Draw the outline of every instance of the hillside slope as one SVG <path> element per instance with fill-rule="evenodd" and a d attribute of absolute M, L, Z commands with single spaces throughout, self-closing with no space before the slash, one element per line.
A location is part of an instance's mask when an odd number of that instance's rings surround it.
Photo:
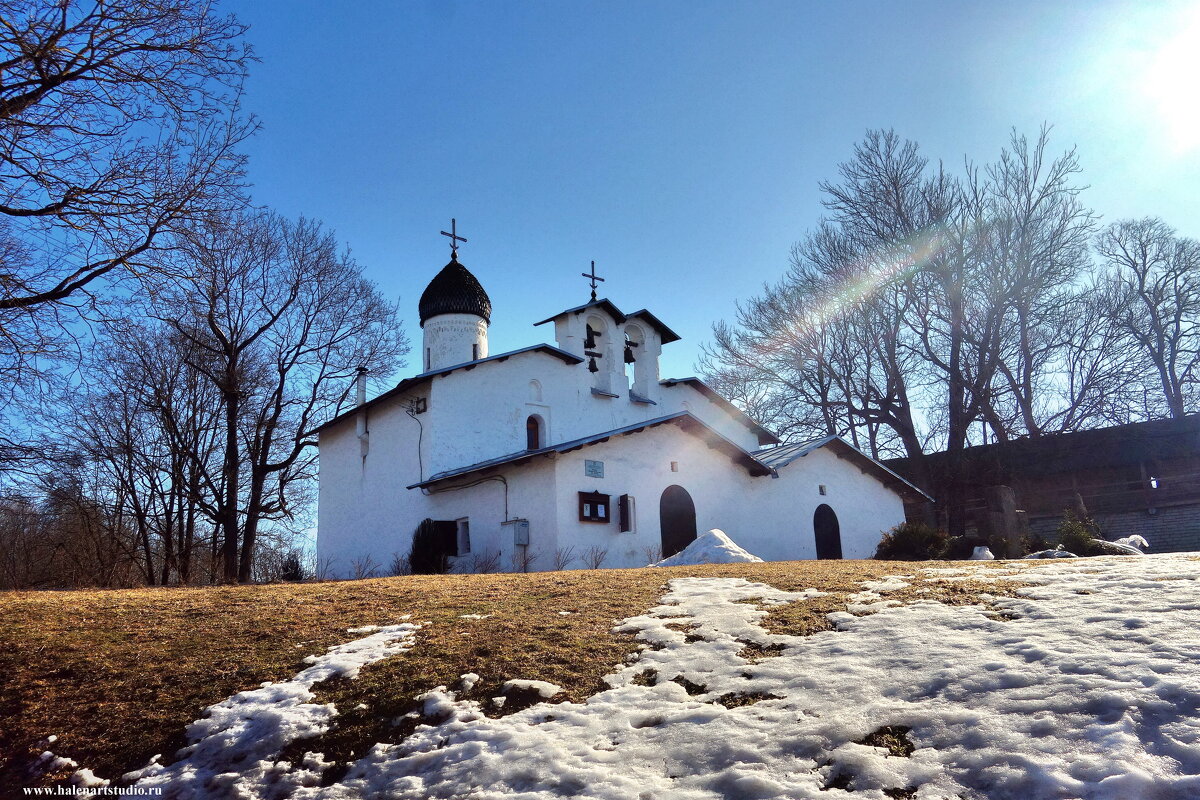
<path fill-rule="evenodd" d="M 908 797 L 1193 797 L 1200 789 L 1200 709 L 1199 561 L 1177 556 L 963 564 L 824 562 L 522 575 L 407 578 L 308 586 L 7 596 L 0 646 L 21 644 L 21 656 L 4 655 L 4 728 L 8 788 L 28 784 L 27 768 L 44 747 L 105 778 L 141 766 L 139 788 L 163 787 L 169 797 L 501 797 L 687 798 L 817 796 Z M 64 761 L 41 781 L 65 778 L 75 769 Z"/>
<path fill-rule="evenodd" d="M 630 636 L 613 633 L 614 622 L 646 611 L 665 590 L 667 579 L 684 575 L 736 576 L 765 581 L 783 590 L 813 587 L 833 593 L 826 603 L 796 612 L 782 624 L 794 631 L 830 629 L 823 611 L 844 608 L 844 595 L 858 590 L 861 582 L 910 565 L 846 561 L 773 563 L 661 569 L 577 571 L 550 573 L 407 577 L 294 585 L 22 593 L 0 593 L 0 794 L 31 783 L 27 771 L 46 748 L 106 777 L 144 766 L 156 753 L 169 757 L 185 743 L 185 727 L 211 705 L 266 681 L 287 680 L 305 667 L 304 657 L 356 638 L 347 629 L 395 623 L 406 615 L 425 624 L 417 634 L 417 646 L 403 657 L 366 668 L 356 682 L 336 679 L 318 687 L 318 698 L 335 697 L 341 713 L 336 729 L 320 742 L 329 759 L 347 758 L 378 740 L 397 736 L 389 721 L 416 708 L 416 695 L 473 671 L 481 676 L 478 694 L 490 697 L 508 679 L 538 678 L 564 687 L 563 699 L 581 701 L 604 686 L 601 678 L 638 647 Z M 975 602 L 977 587 L 953 583 L 942 592 L 956 602 Z M 352 710 L 364 702 L 371 712 Z"/>

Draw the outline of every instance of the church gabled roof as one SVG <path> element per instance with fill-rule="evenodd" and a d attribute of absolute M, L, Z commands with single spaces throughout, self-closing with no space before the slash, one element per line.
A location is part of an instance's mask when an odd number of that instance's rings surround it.
<path fill-rule="evenodd" d="M 659 385 L 667 387 L 672 387 L 678 385 L 687 385 L 699 392 L 711 401 L 726 411 L 748 428 L 758 437 L 758 444 L 763 445 L 779 444 L 780 440 L 772 433 L 731 402 L 696 377 L 660 380 Z"/>
<path fill-rule="evenodd" d="M 653 328 L 658 332 L 662 344 L 668 344 L 680 340 L 681 337 L 663 323 L 653 314 L 644 308 L 627 315 L 628 319 L 640 318 L 644 320 Z"/>
<path fill-rule="evenodd" d="M 367 401 L 361 405 L 348 408 L 336 416 L 309 431 L 306 436 L 314 435 L 354 416 L 364 410 L 430 381 L 436 377 L 447 375 L 458 370 L 469 371 L 480 365 L 491 363 L 501 363 L 512 357 L 528 353 L 537 353 L 551 356 L 569 365 L 581 364 L 585 359 L 546 343 L 488 356 L 483 358 L 425 372 L 412 377 L 403 379 L 393 388 Z"/>
<path fill-rule="evenodd" d="M 635 434 L 651 428 L 666 424 L 673 424 L 685 431 L 704 440 L 712 448 L 721 450 L 733 460 L 745 467 L 752 476 L 764 476 L 773 474 L 774 470 L 687 411 L 681 411 L 650 420 L 537 449 L 520 451 L 456 469 L 438 473 L 423 481 L 405 488 L 426 488 L 447 480 L 464 477 L 497 467 L 524 463 L 536 457 L 567 452 L 608 441 L 611 437 Z"/>
<path fill-rule="evenodd" d="M 535 323 L 535 327 L 552 321 L 567 314 L 576 313 L 582 313 L 591 308 L 601 308 L 608 312 L 611 317 L 618 323 L 622 323 L 627 319 L 626 315 L 617 308 L 611 301 L 606 298 L 601 298 L 560 312 L 550 317 Z"/>
<path fill-rule="evenodd" d="M 420 298 L 418 308 L 421 327 L 428 319 L 441 314 L 472 314 L 481 317 L 490 324 L 491 303 L 487 294 L 473 274 L 457 261 L 456 255 L 452 255 L 452 259 L 430 282 Z"/>

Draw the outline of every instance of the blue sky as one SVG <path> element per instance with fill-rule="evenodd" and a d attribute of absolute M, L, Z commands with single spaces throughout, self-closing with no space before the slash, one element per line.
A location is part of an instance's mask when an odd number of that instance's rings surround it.
<path fill-rule="evenodd" d="M 1032 136 L 1044 121 L 1054 125 L 1053 150 L 1079 147 L 1086 201 L 1106 219 L 1157 214 L 1190 236 L 1200 236 L 1200 5 L 1107 3 L 447 2 L 346 2 L 235 0 L 223 5 L 252 26 L 249 37 L 262 60 L 251 75 L 246 102 L 264 126 L 249 148 L 255 200 L 290 216 L 305 214 L 331 225 L 389 297 L 399 298 L 409 336 L 419 346 L 416 302 L 425 285 L 449 258 L 444 230 L 453 216 L 469 241 L 459 253 L 493 298 L 491 351 L 514 349 L 553 335 L 531 323 L 588 299 L 583 273 L 594 258 L 605 295 L 626 310 L 647 307 L 685 338 L 664 350 L 663 377 L 689 375 L 713 321 L 732 318 L 736 304 L 784 274 L 790 248 L 821 216 L 819 187 L 869 128 L 892 128 L 950 166 L 995 158 L 1013 127 Z"/>

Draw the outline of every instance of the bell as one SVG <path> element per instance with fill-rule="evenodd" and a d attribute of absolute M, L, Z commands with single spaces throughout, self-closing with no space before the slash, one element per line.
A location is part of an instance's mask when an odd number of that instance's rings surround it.
<path fill-rule="evenodd" d="M 589 359 L 588 368 L 589 372 L 595 373 L 599 370 L 598 366 L 594 357 Z"/>
<path fill-rule="evenodd" d="M 635 363 L 635 357 L 632 350 L 632 346 L 626 345 L 624 349 L 624 363 L 628 364 Z"/>
<path fill-rule="evenodd" d="M 596 342 L 596 338 L 599 334 L 588 325 L 586 328 L 586 335 L 584 345 L 585 349 L 591 349 L 595 347 Z"/>

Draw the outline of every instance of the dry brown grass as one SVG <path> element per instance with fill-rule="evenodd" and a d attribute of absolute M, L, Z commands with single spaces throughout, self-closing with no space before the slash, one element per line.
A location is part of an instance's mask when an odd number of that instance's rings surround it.
<path fill-rule="evenodd" d="M 394 727 L 390 722 L 416 708 L 414 696 L 474 671 L 482 678 L 466 698 L 495 697 L 505 679 L 532 678 L 550 681 L 566 689 L 556 700 L 580 701 L 605 687 L 601 678 L 638 647 L 629 637 L 612 633 L 613 621 L 641 613 L 655 604 L 669 578 L 688 575 L 745 577 L 787 590 L 814 587 L 830 595 L 772 609 L 765 623 L 773 631 L 803 634 L 830 629 L 825 613 L 845 609 L 845 598 L 868 580 L 891 574 L 912 574 L 929 564 L 864 561 L 824 561 L 530 574 L 423 576 L 297 585 L 0 594 L 0 796 L 31 782 L 26 771 L 50 734 L 59 736 L 52 749 L 107 778 L 144 765 L 157 752 L 169 758 L 184 743 L 183 729 L 210 705 L 266 681 L 286 680 L 303 668 L 303 657 L 355 638 L 346 628 L 397 622 L 404 613 L 425 625 L 410 652 L 365 668 L 357 680 L 332 680 L 316 687 L 319 702 L 334 702 L 341 711 L 336 726 L 319 741 L 300 742 L 296 752 L 314 748 L 339 761 L 350 760 L 377 741 L 396 741 L 415 723 Z M 955 604 L 979 602 L 980 592 L 1001 593 L 1006 583 L 924 581 L 887 597 L 901 600 L 932 599 Z M 534 701 L 513 698 L 502 710 L 506 714 Z M 464 619 L 463 614 L 491 615 L 483 619 Z"/>

